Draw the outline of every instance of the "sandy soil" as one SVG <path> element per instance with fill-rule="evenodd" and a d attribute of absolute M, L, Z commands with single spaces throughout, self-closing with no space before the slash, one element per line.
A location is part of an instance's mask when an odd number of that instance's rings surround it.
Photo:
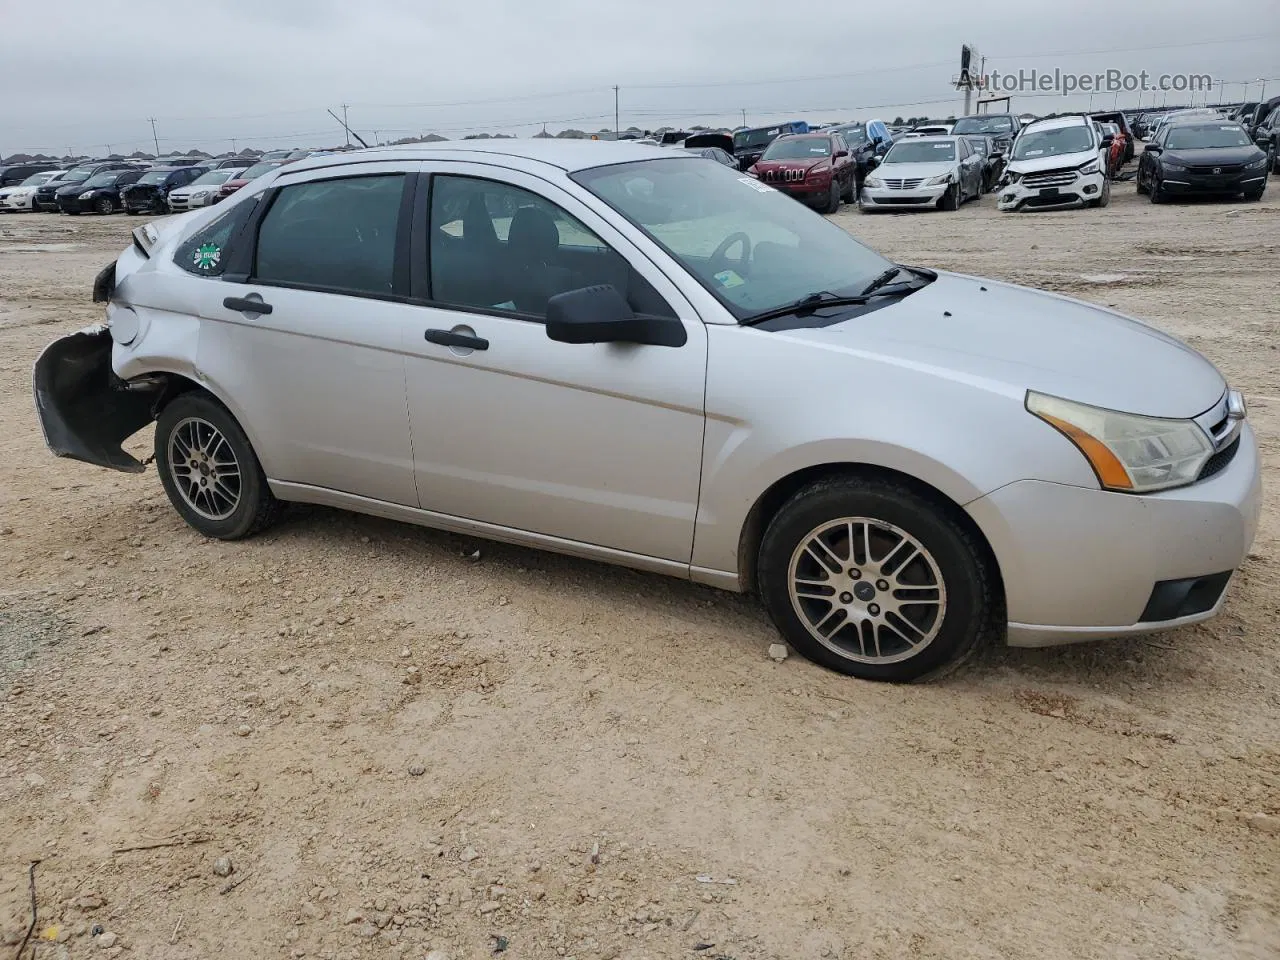
<path fill-rule="evenodd" d="M 16 943 L 28 926 L 28 864 L 36 860 L 39 956 L 410 958 L 612 958 L 1280 958 L 1280 510 L 1280 361 L 1276 291 L 1280 244 L 1280 180 L 1263 202 L 1152 206 L 1123 184 L 1108 210 L 1007 216 L 988 197 L 956 214 L 836 215 L 839 223 L 896 259 L 1064 290 L 1148 319 L 1204 350 L 1249 397 L 1271 481 L 1258 542 L 1218 622 L 1153 638 L 1049 651 L 994 650 L 945 683 L 897 689 L 845 680 L 794 657 L 776 665 L 765 654 L 775 635 L 755 602 L 664 579 L 489 543 L 475 545 L 449 535 L 320 509 L 296 510 L 282 526 L 249 543 L 206 543 L 178 520 L 152 472 L 132 477 L 53 458 L 45 451 L 30 399 L 30 365 L 48 340 L 97 319 L 88 286 L 139 222 L 126 217 L 5 216 L 0 224 L 0 936 Z M 120 852 L 177 839 L 190 844 Z"/>

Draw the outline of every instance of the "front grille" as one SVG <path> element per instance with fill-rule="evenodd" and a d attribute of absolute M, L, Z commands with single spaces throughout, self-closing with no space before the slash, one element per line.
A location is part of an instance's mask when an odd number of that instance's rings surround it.
<path fill-rule="evenodd" d="M 1235 164 L 1203 165 L 1189 165 L 1188 170 L 1192 173 L 1202 175 L 1212 175 L 1219 174 L 1223 175 L 1239 173 L 1243 171 L 1244 167 L 1244 163 L 1237 163 Z"/>
<path fill-rule="evenodd" d="M 879 198 L 874 201 L 877 205 L 921 205 L 930 204 L 934 202 L 931 198 L 912 198 L 890 197 L 888 198 Z"/>
<path fill-rule="evenodd" d="M 788 169 L 781 170 L 768 170 L 761 172 L 760 179 L 767 182 L 798 182 L 804 179 L 805 174 L 804 170 Z"/>
<path fill-rule="evenodd" d="M 900 190 L 910 190 L 918 188 L 923 182 L 923 178 L 915 178 L 913 179 L 883 179 L 883 183 L 887 189 Z"/>
<path fill-rule="evenodd" d="M 1076 181 L 1076 172 L 1073 168 L 1065 170 L 1056 170 L 1044 171 L 1026 175 L 1021 180 L 1022 185 L 1029 188 L 1056 187 L 1068 186 Z"/>
<path fill-rule="evenodd" d="M 1237 437 L 1234 441 L 1210 457 L 1206 462 L 1196 480 L 1205 480 L 1221 472 L 1231 463 L 1238 451 L 1241 439 Z"/>

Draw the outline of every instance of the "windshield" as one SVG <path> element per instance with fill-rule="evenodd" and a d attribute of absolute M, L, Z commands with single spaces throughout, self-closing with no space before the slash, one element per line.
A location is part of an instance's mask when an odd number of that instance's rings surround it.
<path fill-rule="evenodd" d="M 47 182 L 57 175 L 58 171 L 50 171 L 33 174 L 21 182 L 20 186 L 37 186 Z"/>
<path fill-rule="evenodd" d="M 1093 144 L 1087 128 L 1077 125 L 1052 129 L 1024 132 L 1018 139 L 1013 152 L 1013 160 L 1022 160 L 1092 151 Z"/>
<path fill-rule="evenodd" d="M 155 171 L 144 174 L 138 181 L 139 184 L 160 184 L 165 182 L 167 178 L 171 175 L 171 171 Z"/>
<path fill-rule="evenodd" d="M 587 169 L 574 174 L 572 178 L 630 220 L 672 255 L 740 320 L 792 303 L 818 290 L 853 296 L 893 265 L 837 226 L 778 191 L 725 166 L 684 158 L 665 158 Z"/>
<path fill-rule="evenodd" d="M 261 162 L 253 165 L 243 171 L 237 179 L 251 180 L 283 165 L 277 161 L 271 162 Z"/>
<path fill-rule="evenodd" d="M 920 140 L 905 140 L 893 145 L 881 164 L 954 161 L 956 157 L 955 144 L 949 140 L 940 141 Z"/>
<path fill-rule="evenodd" d="M 825 137 L 813 137 L 811 138 L 783 138 L 774 140 L 764 152 L 761 160 L 790 159 L 813 159 L 831 156 L 831 141 Z"/>
<path fill-rule="evenodd" d="M 773 127 L 754 130 L 741 131 L 733 135 L 734 150 L 739 150 L 747 148 L 764 147 L 780 134 L 780 128 Z"/>
<path fill-rule="evenodd" d="M 222 168 L 217 170 L 207 172 L 192 182 L 191 186 L 210 185 L 214 185 L 223 183 L 235 176 L 239 176 L 242 172 L 242 168 Z"/>
<path fill-rule="evenodd" d="M 1009 133 L 1013 131 L 1013 120 L 1007 116 L 969 116 L 957 120 L 952 131 L 957 134 L 990 134 Z"/>
<path fill-rule="evenodd" d="M 983 156 L 987 155 L 990 141 L 983 137 L 975 137 L 973 138 L 968 138 L 968 142 L 972 150 L 976 153 Z"/>
<path fill-rule="evenodd" d="M 86 181 L 84 185 L 87 188 L 95 188 L 108 186 L 114 184 L 120 173 L 119 171 L 111 171 L 113 172 L 100 173 L 93 176 Z"/>
<path fill-rule="evenodd" d="M 852 145 L 864 142 L 868 140 L 868 135 L 865 126 L 861 125 L 841 127 L 836 128 L 836 132 L 840 133 L 847 142 Z"/>
<path fill-rule="evenodd" d="M 73 170 L 62 177 L 60 182 L 69 183 L 80 183 L 86 180 L 91 176 L 91 172 L 87 170 Z"/>
<path fill-rule="evenodd" d="M 1175 126 L 1168 133 L 1165 146 L 1169 149 L 1195 149 L 1240 147 L 1252 145 L 1252 141 L 1241 127 L 1235 124 Z"/>

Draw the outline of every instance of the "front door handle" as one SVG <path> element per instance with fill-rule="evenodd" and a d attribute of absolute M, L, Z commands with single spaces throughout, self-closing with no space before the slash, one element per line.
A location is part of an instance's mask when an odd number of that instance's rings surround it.
<path fill-rule="evenodd" d="M 251 298 L 229 297 L 224 298 L 223 305 L 226 309 L 244 313 L 249 313 L 261 315 L 272 314 L 273 306 L 255 296 Z"/>
<path fill-rule="evenodd" d="M 430 342 L 444 346 L 474 350 L 488 350 L 490 341 L 481 337 L 452 330 L 436 329 L 426 329 L 425 334 L 425 339 Z"/>

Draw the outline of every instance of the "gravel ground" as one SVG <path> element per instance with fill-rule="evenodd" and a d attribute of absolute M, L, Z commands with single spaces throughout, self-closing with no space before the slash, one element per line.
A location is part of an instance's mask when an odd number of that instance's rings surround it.
<path fill-rule="evenodd" d="M 1173 332 L 1209 355 L 1250 400 L 1270 482 L 1258 540 L 1219 621 L 1161 636 L 1048 651 L 993 650 L 947 682 L 904 688 L 864 684 L 766 653 L 777 637 L 754 601 L 666 579 L 326 510 L 296 509 L 280 527 L 248 543 L 205 542 L 178 520 L 153 473 L 126 476 L 51 457 L 45 450 L 30 399 L 30 366 L 45 342 L 99 318 L 88 294 L 93 274 L 126 244 L 134 219 L 12 214 L 0 220 L 0 869 L 0 938 L 16 944 L 29 924 L 28 865 L 35 860 L 41 958 L 115 954 L 166 960 L 220 956 L 354 958 L 648 958 L 1275 958 L 1280 956 L 1280 621 L 1277 487 L 1280 387 L 1276 265 L 1280 260 L 1280 181 L 1263 202 L 1152 206 L 1123 184 L 1107 210 L 1000 216 L 990 196 L 956 214 L 836 215 L 836 221 L 895 259 L 1038 285 L 1116 307 Z"/>

